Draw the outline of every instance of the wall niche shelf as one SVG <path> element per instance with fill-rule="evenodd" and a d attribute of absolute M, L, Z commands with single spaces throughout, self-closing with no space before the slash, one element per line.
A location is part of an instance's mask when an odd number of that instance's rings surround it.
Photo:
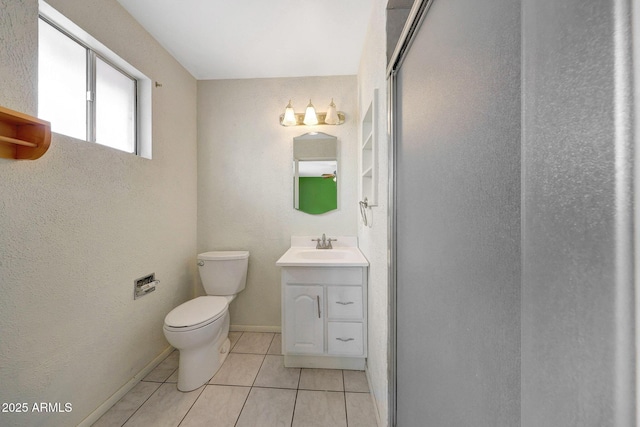
<path fill-rule="evenodd" d="M 51 140 L 51 130 L 49 122 L 6 108 L 0 106 L 0 158 L 32 160 L 38 159 L 48 150 Z"/>
<path fill-rule="evenodd" d="M 361 126 L 361 166 L 360 170 L 361 190 L 361 202 L 366 201 L 366 207 L 377 206 L 377 129 L 378 89 L 374 89 L 373 96 L 362 117 Z"/>

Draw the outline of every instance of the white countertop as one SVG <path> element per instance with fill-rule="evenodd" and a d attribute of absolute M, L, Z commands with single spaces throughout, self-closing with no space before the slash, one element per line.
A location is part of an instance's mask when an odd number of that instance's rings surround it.
<path fill-rule="evenodd" d="M 284 267 L 351 267 L 356 266 L 361 267 L 365 267 L 369 265 L 367 260 L 357 246 L 357 237 L 343 236 L 326 236 L 338 240 L 332 242 L 333 249 L 316 249 L 316 243 L 311 240 L 319 236 L 292 236 L 290 249 L 285 252 L 276 263 L 277 266 Z"/>

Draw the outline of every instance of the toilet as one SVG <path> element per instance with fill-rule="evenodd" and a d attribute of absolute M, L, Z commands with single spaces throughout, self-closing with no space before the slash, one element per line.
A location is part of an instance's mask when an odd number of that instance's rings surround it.
<path fill-rule="evenodd" d="M 163 330 L 167 341 L 179 351 L 178 383 L 177 387 L 180 391 L 187 392 L 198 388 L 207 382 L 217 371 L 225 360 L 230 348 L 228 336 L 230 322 L 228 308 L 235 295 L 245 288 L 249 255 L 249 251 L 213 251 L 199 254 L 197 258 L 200 277 L 207 296 L 202 296 L 186 302 L 175 308 L 165 317 Z"/>

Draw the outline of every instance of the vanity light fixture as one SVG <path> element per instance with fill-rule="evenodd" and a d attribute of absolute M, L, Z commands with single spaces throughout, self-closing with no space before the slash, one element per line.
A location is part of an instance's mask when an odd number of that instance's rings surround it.
<path fill-rule="evenodd" d="M 332 97 L 330 104 L 326 113 L 322 112 L 316 112 L 310 99 L 305 112 L 306 113 L 295 113 L 290 99 L 285 109 L 285 113 L 280 115 L 280 124 L 283 126 L 294 126 L 305 125 L 309 126 L 318 125 L 339 125 L 344 123 L 345 119 L 345 113 L 338 111 Z"/>

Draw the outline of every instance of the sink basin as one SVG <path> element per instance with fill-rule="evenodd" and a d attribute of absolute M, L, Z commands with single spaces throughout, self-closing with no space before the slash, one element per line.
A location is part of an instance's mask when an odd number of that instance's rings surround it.
<path fill-rule="evenodd" d="M 368 261 L 356 246 L 339 246 L 332 249 L 316 249 L 312 246 L 291 246 L 276 263 L 277 266 L 286 267 L 293 267 L 298 266 L 303 267 L 326 266 L 332 267 L 349 266 L 369 266 Z M 299 240 L 303 243 L 310 242 L 310 238 Z"/>
<path fill-rule="evenodd" d="M 343 259 L 347 258 L 350 253 L 346 251 L 333 249 L 325 250 L 309 249 L 311 250 L 303 250 L 298 253 L 298 255 L 300 258 L 312 260 L 334 260 Z"/>

